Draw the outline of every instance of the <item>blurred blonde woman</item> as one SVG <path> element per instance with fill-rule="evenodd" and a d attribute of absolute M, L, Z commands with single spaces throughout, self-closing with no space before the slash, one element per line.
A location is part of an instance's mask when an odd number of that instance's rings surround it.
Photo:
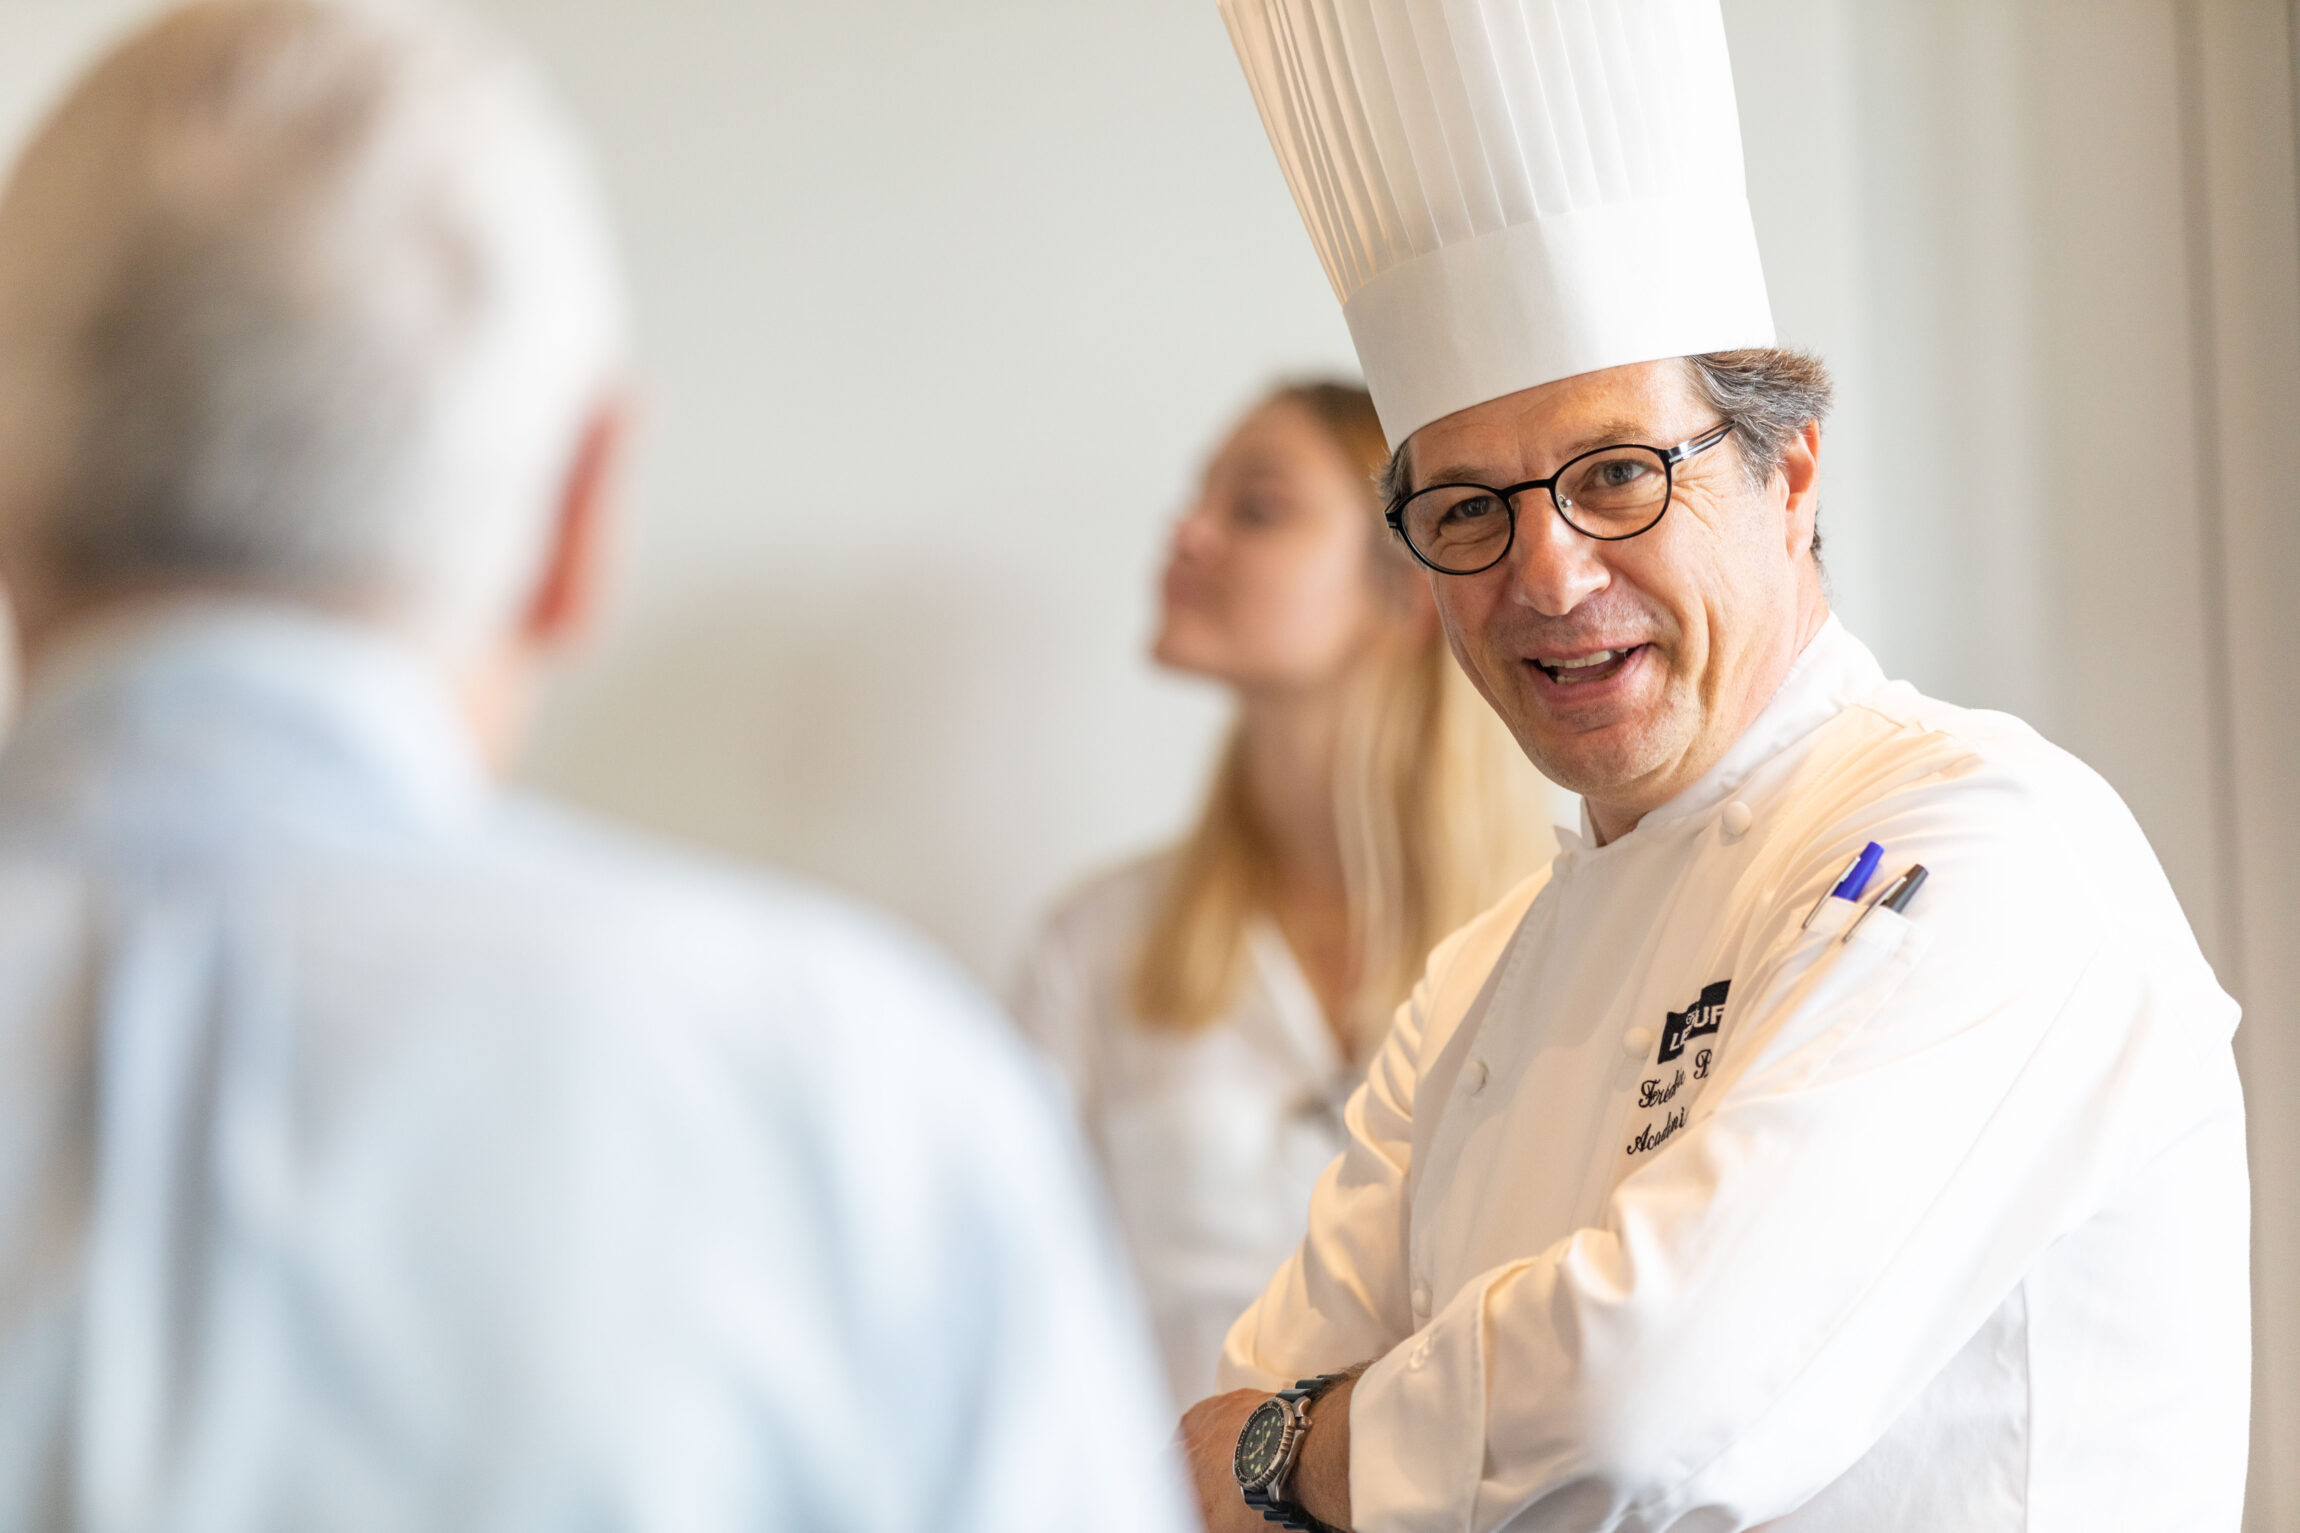
<path fill-rule="evenodd" d="M 1237 698 L 1236 719 L 1196 824 L 1180 843 L 1087 884 L 1052 913 L 1025 965 L 1016 1008 L 1025 1027 L 1065 1070 L 1106 1170 L 1152 1311 L 1176 1401 L 1210 1395 L 1222 1337 L 1300 1238 L 1313 1182 L 1342 1146 L 1340 1109 L 1434 943 L 1549 860 L 1553 797 L 1447 654 L 1425 580 L 1382 527 L 1373 484 L 1386 448 L 1370 399 L 1357 387 L 1322 383 L 1280 388 L 1247 414 L 1211 459 L 1199 495 L 1174 527 L 1154 656 L 1161 665 L 1223 683 Z"/>

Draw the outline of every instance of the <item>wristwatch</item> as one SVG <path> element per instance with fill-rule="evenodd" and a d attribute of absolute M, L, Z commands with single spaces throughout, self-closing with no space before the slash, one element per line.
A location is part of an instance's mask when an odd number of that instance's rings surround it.
<path fill-rule="evenodd" d="M 1303 1380 L 1255 1408 L 1242 1428 L 1233 1453 L 1233 1470 L 1246 1504 L 1261 1513 L 1267 1521 L 1308 1533 L 1340 1533 L 1285 1497 L 1286 1485 L 1297 1460 L 1310 1422 L 1308 1406 L 1333 1385 L 1353 1376 L 1345 1371 Z"/>

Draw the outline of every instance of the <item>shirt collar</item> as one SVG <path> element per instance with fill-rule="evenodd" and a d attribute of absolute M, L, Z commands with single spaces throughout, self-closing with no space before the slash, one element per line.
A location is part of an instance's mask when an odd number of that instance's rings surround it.
<path fill-rule="evenodd" d="M 380 629 L 289 604 L 243 599 L 203 599 L 154 604 L 88 620 L 53 639 L 33 664 L 8 758 L 14 788 L 70 793 L 111 765 L 136 764 L 148 783 L 165 779 L 184 792 L 247 792 L 291 806 L 317 799 L 419 826 L 435 825 L 473 810 L 489 794 L 489 775 L 443 676 L 415 647 Z"/>
<path fill-rule="evenodd" d="M 1312 983 L 1273 916 L 1263 911 L 1251 918 L 1247 928 L 1248 952 L 1276 1019 L 1277 1028 L 1303 1070 L 1313 1079 L 1328 1082 L 1347 1073 L 1348 1062 Z"/>

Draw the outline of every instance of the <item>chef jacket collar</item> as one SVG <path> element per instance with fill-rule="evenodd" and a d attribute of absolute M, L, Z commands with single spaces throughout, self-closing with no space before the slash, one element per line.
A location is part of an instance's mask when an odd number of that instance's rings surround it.
<path fill-rule="evenodd" d="M 1702 817 L 1729 799 L 1766 764 L 1885 681 L 1883 670 L 1870 651 L 1832 614 L 1799 655 L 1765 709 L 1710 771 L 1673 799 L 1643 817 L 1635 829 L 1602 849 L 1585 802 L 1578 836 L 1560 829 L 1561 842 L 1569 852 L 1604 852 L 1642 834 Z"/>
<path fill-rule="evenodd" d="M 9 748 L 11 791 L 80 798 L 89 761 L 127 753 L 173 773 L 183 791 L 228 790 L 233 782 L 275 796 L 281 807 L 354 807 L 409 827 L 438 829 L 481 808 L 491 795 L 491 778 L 444 678 L 414 648 L 379 629 L 286 602 L 249 598 L 197 598 L 156 603 L 84 621 L 56 638 L 29 670 L 22 713 Z"/>

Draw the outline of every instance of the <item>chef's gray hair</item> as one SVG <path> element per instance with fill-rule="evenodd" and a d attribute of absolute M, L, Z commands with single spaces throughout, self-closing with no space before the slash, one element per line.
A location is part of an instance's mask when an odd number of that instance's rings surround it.
<path fill-rule="evenodd" d="M 1811 353 L 1785 348 L 1752 348 L 1690 356 L 1684 359 L 1697 393 L 1720 418 L 1734 424 L 1734 442 L 1752 486 L 1762 488 L 1779 468 L 1789 444 L 1808 422 L 1825 422 L 1833 403 L 1833 385 L 1823 360 Z M 1384 505 L 1391 504 L 1408 488 L 1403 443 L 1388 461 L 1379 481 Z M 1811 551 L 1817 560 L 1822 546 L 1817 525 Z"/>
<path fill-rule="evenodd" d="M 599 199 L 572 135 L 528 68 L 468 22 L 422 5 L 313 0 L 205 0 L 167 14 L 105 57 L 46 121 L 0 199 L 0 526 L 12 567 L 68 596 L 189 583 L 249 588 L 373 610 L 449 644 L 471 643 L 503 624 L 534 582 L 558 491 L 622 355 L 621 287 Z"/>

